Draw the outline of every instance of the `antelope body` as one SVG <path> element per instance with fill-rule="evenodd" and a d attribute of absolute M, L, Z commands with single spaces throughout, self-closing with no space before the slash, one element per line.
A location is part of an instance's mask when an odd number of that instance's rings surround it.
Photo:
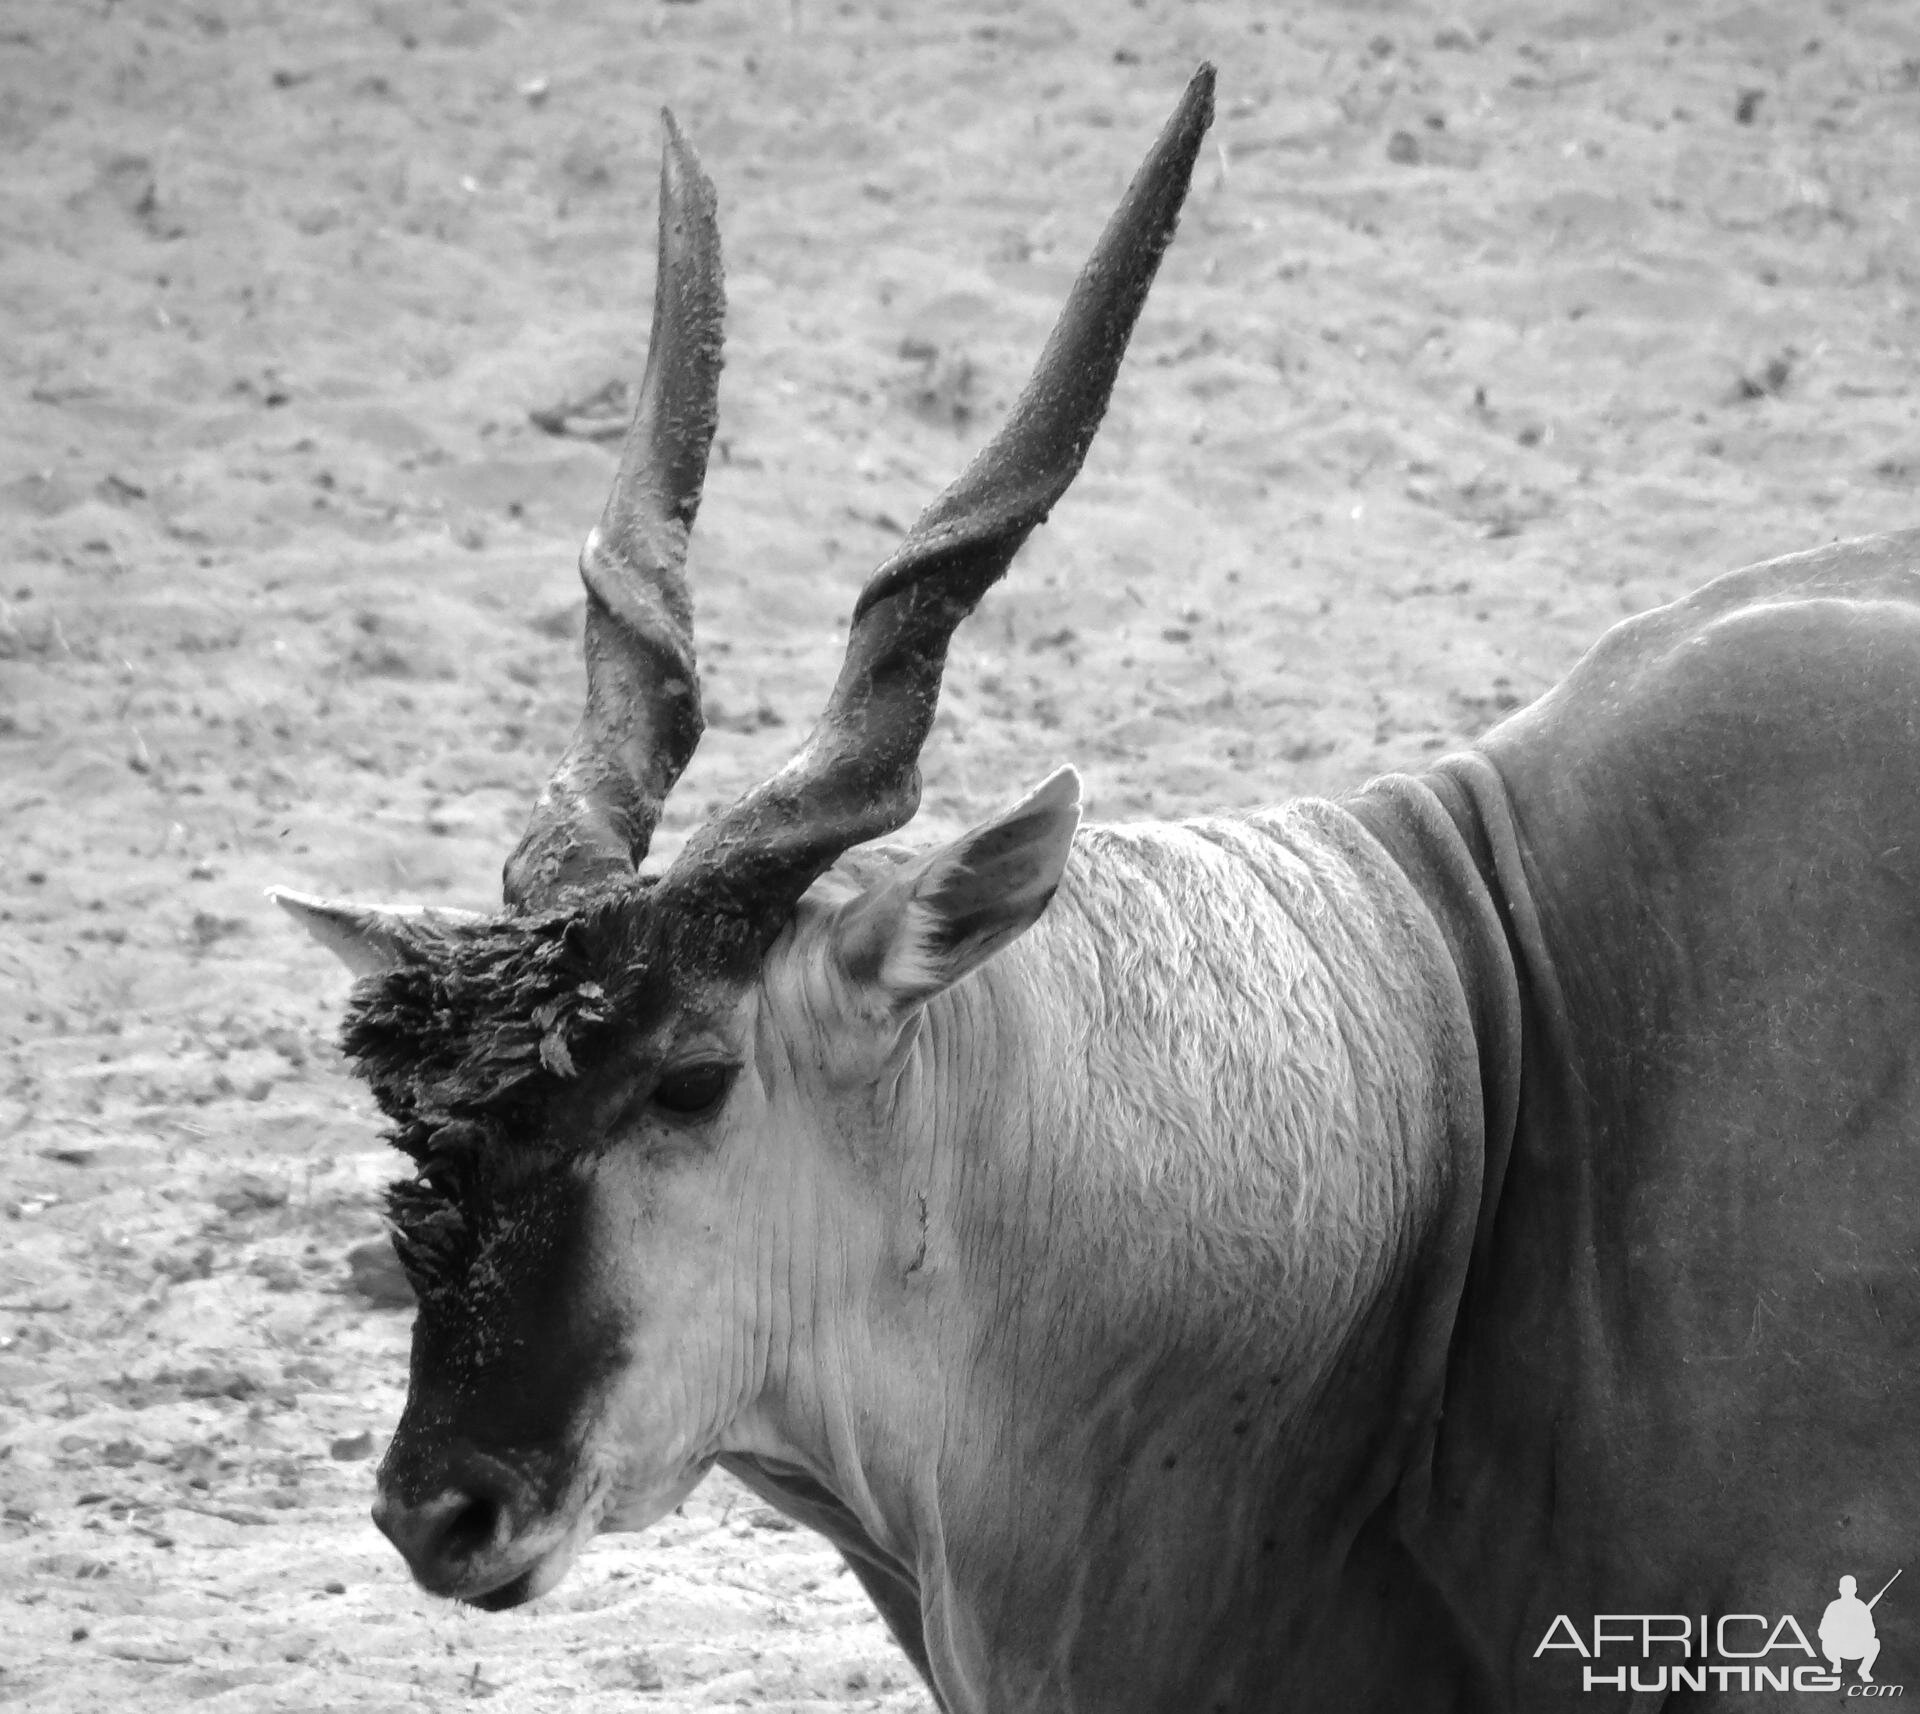
<path fill-rule="evenodd" d="M 1920 1508 L 1916 1142 L 1920 1135 L 1920 534 L 1844 545 L 1746 570 L 1611 632 L 1560 688 L 1461 754 L 1341 799 L 1167 825 L 1081 828 L 1070 771 L 950 846 L 915 856 L 866 844 L 909 819 L 948 636 L 1070 481 L 1093 433 L 1211 113 L 1203 67 L 1107 231 L 1009 424 L 868 584 L 828 712 L 795 761 L 701 830 L 660 876 L 637 873 L 660 804 L 700 733 L 684 555 L 714 418 L 721 294 L 710 190 L 669 120 L 654 334 L 640 406 L 608 511 L 582 558 L 589 595 L 587 715 L 509 866 L 502 916 L 281 899 L 359 973 L 346 1040 L 417 1168 L 392 1194 L 396 1241 L 420 1292 L 408 1404 L 381 1472 L 377 1517 L 426 1588 L 491 1608 L 544 1593 L 595 1530 L 644 1528 L 719 1463 L 841 1548 L 945 1713 L 1547 1709 L 1588 1705 L 1577 1663 L 1538 1648 L 1557 1614 L 1804 1611 L 1842 1569 L 1911 1560 Z"/>

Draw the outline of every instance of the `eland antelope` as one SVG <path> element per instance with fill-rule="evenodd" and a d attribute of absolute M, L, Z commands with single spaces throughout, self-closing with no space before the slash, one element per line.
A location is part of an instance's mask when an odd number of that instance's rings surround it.
<path fill-rule="evenodd" d="M 586 712 L 506 867 L 499 915 L 407 910 L 277 895 L 357 976 L 343 1038 L 413 1169 L 389 1194 L 394 1241 L 419 1293 L 407 1404 L 380 1472 L 376 1519 L 428 1591 L 501 1609 L 551 1590 L 588 1537 L 660 1519 L 717 1463 L 839 1547 L 946 1714 L 1541 1710 L 1587 1706 L 1594 1615 L 1644 1615 L 1635 1708 L 1680 1707 L 1729 1635 L 1719 1618 L 1818 1610 L 1838 1571 L 1912 1563 L 1920 1533 L 1920 533 L 1837 546 L 1740 571 L 1612 630 L 1558 688 L 1459 753 L 1333 799 L 1171 823 L 1081 827 L 1071 770 L 947 846 L 911 853 L 869 844 L 910 820 L 949 637 L 1068 487 L 1095 431 L 1211 117 L 1212 71 L 1201 68 L 1104 233 L 1008 422 L 866 584 L 825 714 L 791 762 L 705 823 L 658 874 L 640 870 L 659 812 L 703 729 L 684 561 L 715 422 L 723 298 L 712 188 L 667 119 L 654 325 L 639 405 L 604 516 L 586 540 Z M 1767 1666 L 1803 1666 L 1779 1628 Z"/>

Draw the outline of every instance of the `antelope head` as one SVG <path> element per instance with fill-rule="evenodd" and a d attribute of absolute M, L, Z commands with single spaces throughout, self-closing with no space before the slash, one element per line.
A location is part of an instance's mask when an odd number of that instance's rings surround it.
<path fill-rule="evenodd" d="M 926 1004 L 1038 919 L 1059 878 L 1077 818 L 1077 779 L 1064 769 L 1009 811 L 945 848 L 912 860 L 836 862 L 911 819 L 949 639 L 1076 475 L 1105 407 L 1131 330 L 1174 227 L 1211 109 L 1212 68 L 1202 66 L 1104 232 L 1007 423 L 875 572 L 856 603 L 844 662 L 820 722 L 790 762 L 698 829 L 662 873 L 640 869 L 663 804 L 703 731 L 685 558 L 716 420 L 724 300 L 714 194 L 691 149 L 666 115 L 655 302 L 646 372 L 610 499 L 579 560 L 587 598 L 585 713 L 504 869 L 504 911 L 480 916 L 275 896 L 357 975 L 343 1041 L 414 1169 L 387 1196 L 393 1241 L 418 1293 L 408 1401 L 381 1470 L 375 1516 L 427 1589 L 489 1607 L 510 1606 L 548 1590 L 597 1528 L 639 1528 L 673 1508 L 718 1456 L 778 1443 L 797 1337 L 764 1302 L 770 1278 L 840 1271 L 863 1238 L 843 1211 L 888 1133 L 890 1090 Z"/>

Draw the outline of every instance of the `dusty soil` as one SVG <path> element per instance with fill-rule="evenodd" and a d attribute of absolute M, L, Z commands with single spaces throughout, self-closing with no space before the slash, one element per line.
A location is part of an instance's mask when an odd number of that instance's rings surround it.
<path fill-rule="evenodd" d="M 1098 816 L 1166 815 L 1337 789 L 1459 743 L 1550 682 L 1609 621 L 1761 555 L 1919 520 L 1920 14 L 1910 0 L 1103 4 L 337 0 L 9 0 L 0 30 L 0 1135 L 0 1700 L 34 1708 L 451 1708 L 498 1694 L 510 1708 L 929 1706 L 831 1553 L 717 1480 L 649 1536 L 606 1538 L 534 1609 L 487 1618 L 421 1597 L 366 1520 L 372 1465 L 400 1403 L 407 1316 L 354 1290 L 346 1253 L 379 1234 L 377 1128 L 330 1042 L 346 979 L 264 902 L 266 885 L 482 906 L 579 695 L 573 553 L 610 479 L 605 445 L 541 433 L 527 413 L 636 372 L 646 334 L 658 105 L 674 105 L 721 188 L 733 301 L 720 442 L 694 556 L 712 726 L 656 850 L 793 748 L 825 693 L 853 590 L 1011 397 L 1091 236 L 1198 58 L 1221 64 L 1221 118 L 1105 431 L 1078 487 L 957 645 L 927 767 L 927 828 L 949 832 L 1070 758 Z"/>

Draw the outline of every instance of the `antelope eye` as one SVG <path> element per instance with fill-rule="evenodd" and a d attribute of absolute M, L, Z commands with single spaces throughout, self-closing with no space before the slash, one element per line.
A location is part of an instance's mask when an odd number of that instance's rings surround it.
<path fill-rule="evenodd" d="M 735 1065 L 715 1061 L 689 1065 L 664 1072 L 651 1094 L 651 1107 L 679 1118 L 703 1118 L 717 1109 L 728 1094 L 738 1069 Z"/>

